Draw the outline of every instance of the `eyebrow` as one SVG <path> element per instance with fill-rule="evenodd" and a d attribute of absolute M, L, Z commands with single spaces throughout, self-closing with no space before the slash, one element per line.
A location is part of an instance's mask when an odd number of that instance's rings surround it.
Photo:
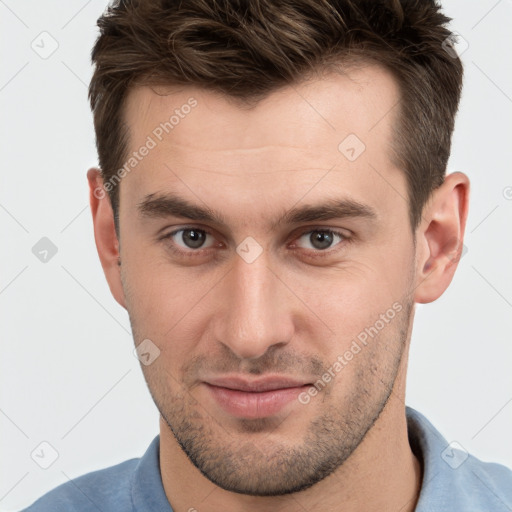
<path fill-rule="evenodd" d="M 370 220 L 376 220 L 378 216 L 375 210 L 370 206 L 351 199 L 328 199 L 320 204 L 296 206 L 287 211 L 279 218 L 271 223 L 271 230 L 283 224 L 292 224 L 346 218 L 364 218 Z M 143 218 L 158 218 L 177 217 L 224 226 L 228 224 L 224 215 L 207 207 L 194 204 L 180 197 L 170 194 L 153 193 L 145 196 L 143 200 L 137 206 L 138 213 Z"/>

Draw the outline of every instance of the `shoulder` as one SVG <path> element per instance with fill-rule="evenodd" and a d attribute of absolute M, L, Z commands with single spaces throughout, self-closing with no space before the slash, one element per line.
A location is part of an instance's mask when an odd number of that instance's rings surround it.
<path fill-rule="evenodd" d="M 481 512 L 486 511 L 503 512 L 512 510 L 512 471 L 503 465 L 483 461 L 470 454 L 457 442 L 449 443 L 425 417 L 413 409 L 407 407 L 408 430 L 411 447 L 415 453 L 423 461 L 423 480 L 416 511 L 420 512 L 443 511 L 450 512 L 457 510 L 468 512 Z"/>
<path fill-rule="evenodd" d="M 467 503 L 468 509 L 478 511 L 482 510 L 505 511 L 503 512 L 512 510 L 512 470 L 502 465 L 495 463 L 485 462 L 471 455 L 467 454 L 467 458 L 456 471 L 452 469 L 454 481 L 462 499 L 462 495 Z"/>
<path fill-rule="evenodd" d="M 82 512 L 92 510 L 99 510 L 103 512 L 123 510 L 127 512 L 132 510 L 131 497 L 131 480 L 137 465 L 140 459 L 134 458 L 110 467 L 88 473 L 64 483 L 45 494 L 22 512 Z"/>

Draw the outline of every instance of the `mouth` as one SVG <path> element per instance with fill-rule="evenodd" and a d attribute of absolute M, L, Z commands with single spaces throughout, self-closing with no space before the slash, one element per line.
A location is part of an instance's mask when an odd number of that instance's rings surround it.
<path fill-rule="evenodd" d="M 218 406 L 229 415 L 240 418 L 251 419 L 263 418 L 275 415 L 281 412 L 293 401 L 298 402 L 297 398 L 299 394 L 310 387 L 313 383 L 290 378 L 275 376 L 250 380 L 235 376 L 230 377 L 212 378 L 203 382 L 207 390 Z"/>

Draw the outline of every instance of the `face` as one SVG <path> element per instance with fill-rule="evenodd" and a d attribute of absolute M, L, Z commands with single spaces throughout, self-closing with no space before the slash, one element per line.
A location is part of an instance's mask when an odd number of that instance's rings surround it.
<path fill-rule="evenodd" d="M 151 394 L 170 431 L 195 466 L 215 484 L 230 491 L 261 496 L 285 494 L 310 487 L 337 469 L 353 454 L 388 402 L 408 341 L 411 318 L 415 252 L 409 219 L 405 176 L 389 159 L 398 90 L 391 76 L 379 67 L 369 66 L 343 74 L 336 73 L 275 92 L 249 110 L 216 94 L 193 88 L 158 90 L 139 88 L 130 93 L 125 119 L 130 127 L 130 153 L 136 151 L 120 186 L 120 246 L 122 286 L 136 345 L 145 342 L 153 362 L 141 366 Z"/>

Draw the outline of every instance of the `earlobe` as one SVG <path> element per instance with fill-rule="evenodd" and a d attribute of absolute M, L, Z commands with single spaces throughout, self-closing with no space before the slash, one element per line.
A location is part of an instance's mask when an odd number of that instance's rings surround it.
<path fill-rule="evenodd" d="M 453 277 L 464 248 L 463 240 L 468 211 L 469 195 L 469 179 L 465 174 L 458 172 L 446 176 L 444 183 L 434 191 L 431 198 L 425 208 L 423 219 L 416 232 L 417 247 L 416 278 L 414 296 L 415 303 L 429 303 L 439 298 L 449 285 Z"/>
<path fill-rule="evenodd" d="M 94 235 L 99 258 L 110 289 L 113 296 L 120 305 L 126 309 L 124 293 L 121 280 L 120 257 L 120 247 L 115 228 L 113 212 L 110 200 L 107 193 L 103 187 L 103 180 L 100 169 L 94 168 L 90 168 L 87 173 L 90 193 L 89 195 L 91 211 L 93 219 Z"/>

